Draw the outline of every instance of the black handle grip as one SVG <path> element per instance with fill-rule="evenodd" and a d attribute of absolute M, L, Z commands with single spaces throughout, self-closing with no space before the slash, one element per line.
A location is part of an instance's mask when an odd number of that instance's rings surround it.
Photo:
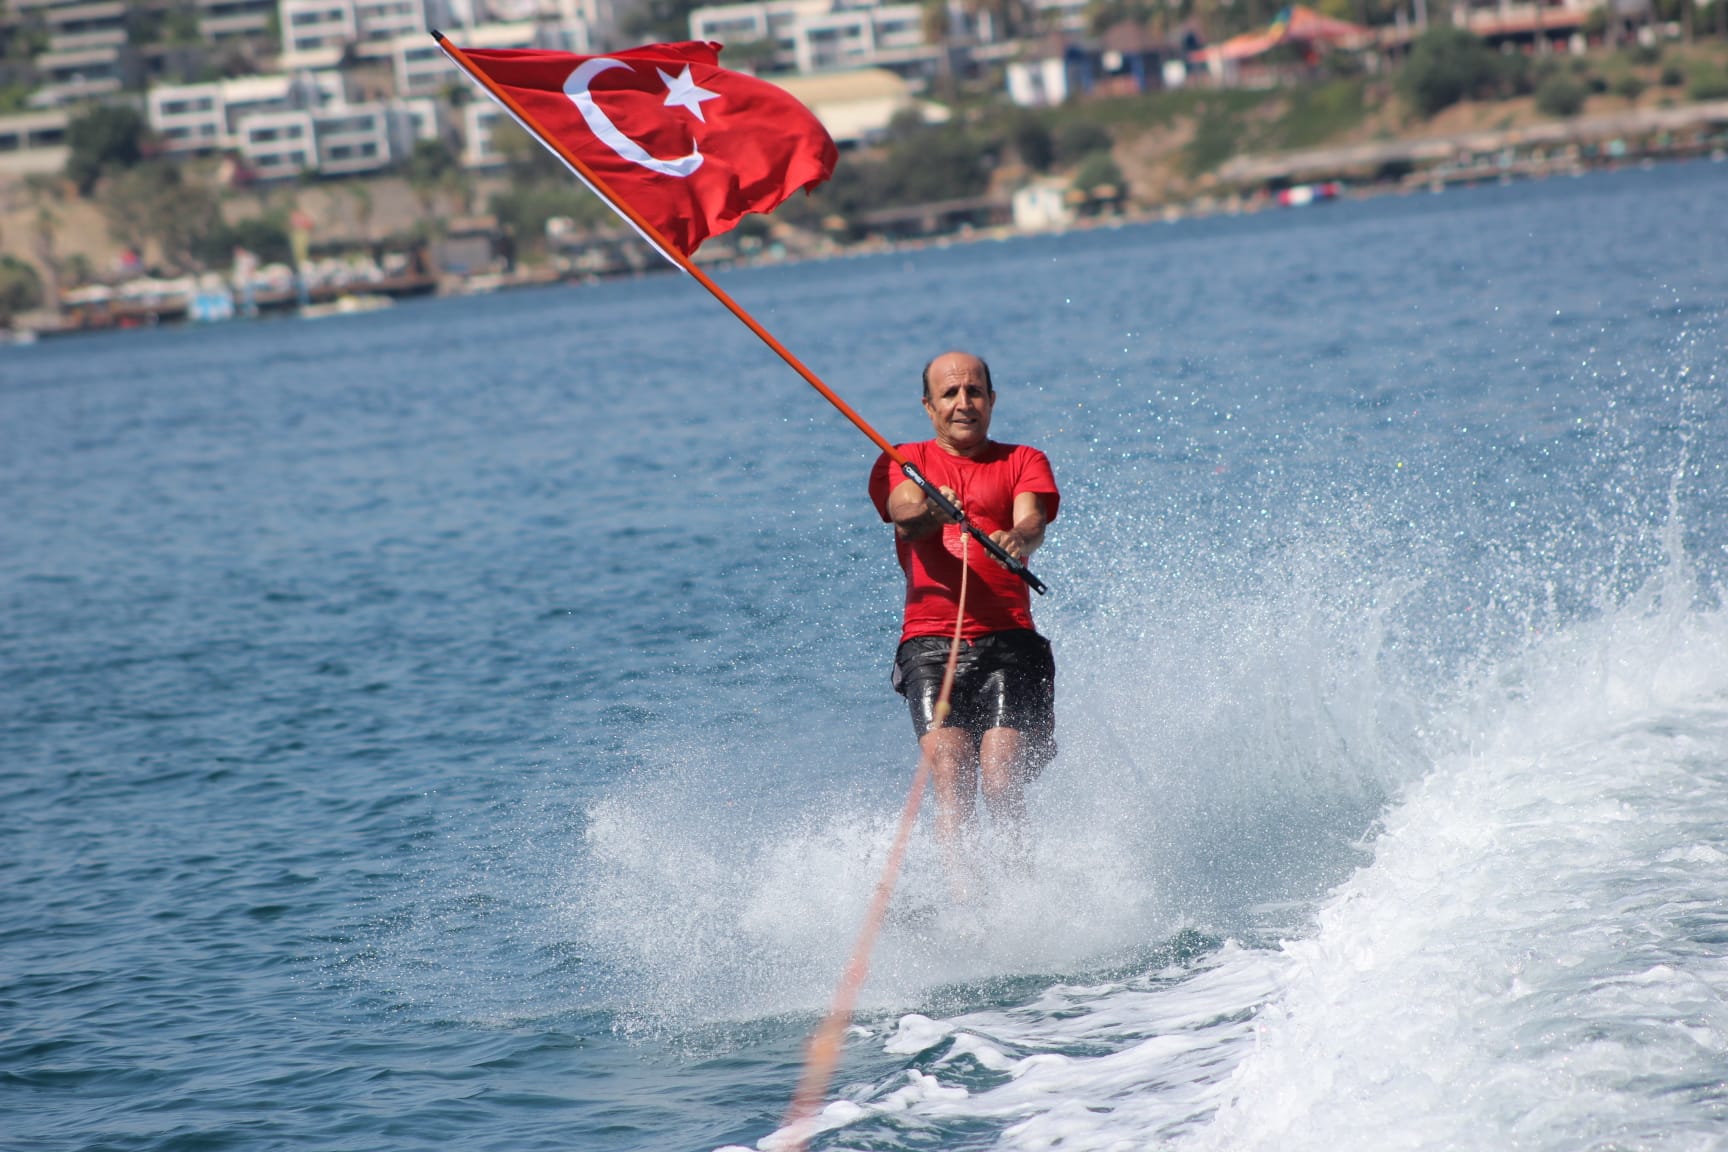
<path fill-rule="evenodd" d="M 958 522 L 961 528 L 980 543 L 994 557 L 1041 596 L 1047 592 L 1047 587 L 1024 563 L 1010 554 L 1001 546 L 968 520 L 957 506 L 951 501 L 912 464 L 908 462 L 902 465 L 903 472 L 947 515 Z"/>

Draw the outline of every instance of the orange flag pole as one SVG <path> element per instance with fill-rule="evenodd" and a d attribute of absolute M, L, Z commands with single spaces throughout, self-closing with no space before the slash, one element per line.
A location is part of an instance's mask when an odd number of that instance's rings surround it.
<path fill-rule="evenodd" d="M 662 256 L 688 274 L 880 449 L 989 552 L 1041 595 L 1047 588 L 1025 565 L 970 522 L 909 460 L 715 282 L 624 199 L 617 194 L 561 140 L 540 128 L 519 102 L 475 65 L 465 52 L 435 29 L 431 34 L 448 57 L 495 100 L 525 129 L 567 165 L 573 173 L 644 237 Z"/>

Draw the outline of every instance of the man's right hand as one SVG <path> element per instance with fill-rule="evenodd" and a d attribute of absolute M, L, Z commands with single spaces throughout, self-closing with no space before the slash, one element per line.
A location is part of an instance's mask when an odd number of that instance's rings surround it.
<path fill-rule="evenodd" d="M 927 513 L 941 524 L 958 523 L 959 519 L 948 514 L 939 503 L 926 496 Z M 938 490 L 954 507 L 964 513 L 958 494 L 951 488 L 941 485 Z"/>
<path fill-rule="evenodd" d="M 901 538 L 911 540 L 919 539 L 941 529 L 944 525 L 958 522 L 949 515 L 915 482 L 906 480 L 894 489 L 889 498 L 889 514 Z M 944 486 L 937 490 L 960 508 L 958 495 L 950 488 Z"/>

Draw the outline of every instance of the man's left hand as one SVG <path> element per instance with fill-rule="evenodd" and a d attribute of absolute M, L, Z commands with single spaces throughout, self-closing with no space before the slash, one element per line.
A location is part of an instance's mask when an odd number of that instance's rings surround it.
<path fill-rule="evenodd" d="M 1011 530 L 1000 530 L 990 534 L 989 538 L 1016 560 L 1023 562 L 1029 553 L 1024 540 L 1019 534 Z M 992 559 L 1001 565 L 1001 561 L 992 555 Z"/>

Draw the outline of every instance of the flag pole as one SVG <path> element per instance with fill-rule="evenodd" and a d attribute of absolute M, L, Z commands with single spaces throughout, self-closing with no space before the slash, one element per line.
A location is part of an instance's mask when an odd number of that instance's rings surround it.
<path fill-rule="evenodd" d="M 465 51 L 448 40 L 440 31 L 430 33 L 449 58 L 502 106 L 526 130 L 564 162 L 587 185 L 644 237 L 661 255 L 693 278 L 848 420 L 895 462 L 944 512 L 987 549 L 989 553 L 1038 593 L 1046 593 L 1046 586 L 1020 561 L 975 525 L 893 445 L 679 249 L 622 197 L 617 196 L 604 181 L 562 142 L 540 128 L 517 100 L 472 63 Z"/>

